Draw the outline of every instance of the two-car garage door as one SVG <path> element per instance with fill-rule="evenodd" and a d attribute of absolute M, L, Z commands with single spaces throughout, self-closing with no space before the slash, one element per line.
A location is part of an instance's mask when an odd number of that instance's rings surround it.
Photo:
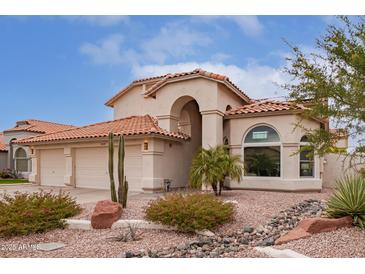
<path fill-rule="evenodd" d="M 109 189 L 110 185 L 108 169 L 108 151 L 106 147 L 76 148 L 75 150 L 74 167 L 76 187 L 83 188 L 105 189 Z M 52 150 L 53 152 L 46 150 L 47 152 L 41 155 L 41 183 L 44 185 L 64 186 L 63 181 L 63 176 L 65 169 L 63 150 Z M 141 191 L 142 165 L 141 149 L 140 145 L 134 145 L 132 146 L 126 146 L 125 167 L 126 174 L 129 185 L 129 189 L 133 191 Z M 59 179 L 56 175 L 50 180 L 51 173 L 48 170 L 48 166 L 57 166 L 58 167 L 57 174 L 62 174 Z M 117 150 L 115 150 L 114 157 L 114 176 L 116 184 L 118 183 L 117 170 Z M 51 157 L 53 161 L 49 161 Z M 42 157 L 46 154 L 45 158 Z M 52 158 L 58 158 L 56 160 Z"/>

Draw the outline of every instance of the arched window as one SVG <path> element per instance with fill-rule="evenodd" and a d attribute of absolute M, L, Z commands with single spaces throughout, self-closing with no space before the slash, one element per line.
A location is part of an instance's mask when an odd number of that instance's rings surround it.
<path fill-rule="evenodd" d="M 22 148 L 18 148 L 15 152 L 15 158 L 14 156 L 15 162 L 15 169 L 20 172 L 28 172 L 29 170 L 28 166 L 29 160 L 29 159 L 27 156 L 26 151 Z"/>
<path fill-rule="evenodd" d="M 226 106 L 226 111 L 228 111 L 232 109 L 233 108 L 229 105 Z"/>
<path fill-rule="evenodd" d="M 262 125 L 255 127 L 248 132 L 245 137 L 243 147 L 243 155 L 245 170 L 245 176 L 277 177 L 280 177 L 280 172 L 281 160 L 280 162 L 281 147 L 280 138 L 277 132 L 272 128 L 268 126 Z"/>
<path fill-rule="evenodd" d="M 314 177 L 314 151 L 312 147 L 310 146 L 308 137 L 305 135 L 301 138 L 300 143 L 300 176 L 303 177 Z"/>

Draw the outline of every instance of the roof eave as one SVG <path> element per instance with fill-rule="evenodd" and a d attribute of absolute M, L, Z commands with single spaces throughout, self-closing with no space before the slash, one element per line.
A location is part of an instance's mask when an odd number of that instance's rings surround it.
<path fill-rule="evenodd" d="M 258 117 L 271 116 L 282 115 L 286 115 L 293 114 L 291 115 L 299 114 L 303 113 L 304 110 L 298 109 L 294 110 L 288 110 L 270 111 L 266 111 L 250 113 L 230 114 L 225 114 L 224 119 L 236 119 L 243 118 Z"/>
<path fill-rule="evenodd" d="M 108 136 L 103 136 L 99 137 L 87 137 L 68 139 L 57 140 L 41 141 L 31 141 L 31 138 L 30 140 L 25 142 L 20 140 L 13 142 L 16 144 L 32 146 L 43 145 L 60 144 L 86 142 L 92 142 L 103 141 L 108 140 Z M 182 141 L 187 141 L 191 138 L 176 137 L 157 133 L 145 133 L 143 134 L 123 135 L 127 139 L 143 139 L 147 137 L 155 137 L 163 139 L 167 139 L 170 140 L 184 142 Z"/>
<path fill-rule="evenodd" d="M 34 130 L 24 129 L 25 130 L 19 129 L 11 129 L 13 130 L 9 129 L 11 130 L 6 130 L 2 131 L 5 133 L 18 132 L 24 132 L 37 133 L 44 134 L 47 132 Z"/>
<path fill-rule="evenodd" d="M 198 74 L 194 74 L 192 75 L 186 75 L 179 77 L 175 79 L 171 78 L 172 79 L 168 79 L 163 83 L 154 89 L 143 94 L 145 98 L 150 96 L 166 85 L 172 83 L 187 80 L 198 78 L 203 78 L 212 81 L 220 83 L 224 85 L 231 90 L 242 99 L 246 101 L 246 102 L 250 102 L 251 100 L 250 98 L 241 91 L 239 90 L 227 80 L 225 79 L 226 80 L 213 79 L 204 75 Z"/>

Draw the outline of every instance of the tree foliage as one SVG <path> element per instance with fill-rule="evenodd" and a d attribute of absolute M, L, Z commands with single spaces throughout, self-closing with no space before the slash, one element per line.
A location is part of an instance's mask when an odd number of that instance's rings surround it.
<path fill-rule="evenodd" d="M 324 127 L 314 130 L 306 129 L 308 138 L 316 153 L 322 156 L 327 153 L 344 153 L 353 157 L 361 155 L 365 152 L 365 30 L 364 17 L 349 18 L 343 16 L 338 18 L 337 24 L 328 26 L 326 33 L 316 41 L 316 48 L 312 53 L 306 54 L 300 48 L 292 46 L 293 57 L 288 58 L 289 64 L 285 70 L 291 76 L 293 81 L 283 86 L 289 91 L 290 99 L 298 103 L 310 106 L 304 113 L 304 117 L 314 117 L 320 119 L 325 123 L 329 120 L 332 126 L 336 128 L 343 128 L 343 131 L 329 131 Z M 357 140 L 355 148 L 349 152 L 339 151 L 336 147 L 337 142 L 345 134 Z"/>

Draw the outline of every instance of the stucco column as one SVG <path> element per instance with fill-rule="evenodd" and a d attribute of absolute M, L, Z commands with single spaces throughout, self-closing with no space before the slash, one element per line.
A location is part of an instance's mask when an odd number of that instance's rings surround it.
<path fill-rule="evenodd" d="M 66 147 L 64 149 L 65 163 L 65 167 L 64 184 L 68 186 L 72 186 L 75 187 L 75 177 L 74 158 L 74 151 L 72 148 Z"/>
<path fill-rule="evenodd" d="M 143 168 L 142 177 L 142 187 L 143 191 L 148 192 L 152 192 L 159 191 L 163 188 L 162 165 L 162 157 L 164 148 L 163 141 L 150 138 L 145 140 L 142 146 L 142 164 Z"/>
<path fill-rule="evenodd" d="M 223 119 L 224 113 L 220 111 L 216 110 L 211 110 L 213 111 L 201 111 L 202 119 L 202 147 L 205 148 L 209 148 L 209 146 L 214 147 L 214 146 L 223 144 Z"/>
<path fill-rule="evenodd" d="M 291 179 L 296 180 L 300 178 L 299 173 L 299 154 L 297 153 L 299 149 L 299 144 L 297 143 L 282 143 L 281 164 L 282 179 Z"/>
<path fill-rule="evenodd" d="M 158 125 L 162 128 L 169 131 L 173 132 L 177 132 L 178 130 L 178 122 L 179 118 L 175 116 L 171 115 L 159 115 L 161 116 L 157 116 L 158 121 Z"/>
<path fill-rule="evenodd" d="M 40 184 L 40 154 L 39 150 L 33 149 L 31 149 L 31 153 L 30 156 L 31 160 L 32 170 L 28 178 L 29 182 L 36 184 Z"/>

